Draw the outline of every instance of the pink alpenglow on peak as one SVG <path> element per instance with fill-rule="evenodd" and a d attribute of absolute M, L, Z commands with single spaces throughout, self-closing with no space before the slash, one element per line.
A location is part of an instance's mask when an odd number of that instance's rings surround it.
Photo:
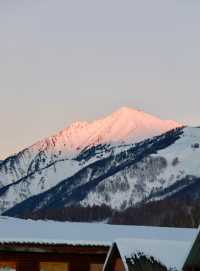
<path fill-rule="evenodd" d="M 0 185 L 7 185 L 16 181 L 34 172 L 38 172 L 38 170 L 46 170 L 48 166 L 49 172 L 47 169 L 46 176 L 46 188 L 50 188 L 53 183 L 55 186 L 55 180 L 59 181 L 71 176 L 76 172 L 82 168 L 81 163 L 77 162 L 76 157 L 82 151 L 87 148 L 101 144 L 112 144 L 114 145 L 133 144 L 152 137 L 160 135 L 181 125 L 176 122 L 163 120 L 140 111 L 124 107 L 106 117 L 92 122 L 75 122 L 55 135 L 51 136 L 39 141 L 30 147 L 25 149 L 17 154 L 14 160 L 12 158 L 7 160 L 0 173 Z M 41 188 L 43 182 L 41 178 L 40 184 Z M 40 175 L 38 175 L 38 180 L 40 180 Z M 56 167 L 57 163 L 60 166 Z"/>
<path fill-rule="evenodd" d="M 53 153 L 61 153 L 66 157 L 72 157 L 88 146 L 92 146 L 100 144 L 110 144 L 135 143 L 161 134 L 178 127 L 183 126 L 174 121 L 162 120 L 158 118 L 139 110 L 132 109 L 127 107 L 123 107 L 106 117 L 92 122 L 74 122 L 68 127 L 59 132 L 58 134 L 50 137 L 39 142 L 34 145 L 34 149 L 47 149 L 49 146 Z"/>

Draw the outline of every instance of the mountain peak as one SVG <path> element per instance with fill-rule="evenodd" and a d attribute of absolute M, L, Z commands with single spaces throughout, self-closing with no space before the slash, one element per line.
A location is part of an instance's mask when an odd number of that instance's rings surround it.
<path fill-rule="evenodd" d="M 67 148 L 68 149 L 73 152 L 76 150 L 81 150 L 88 146 L 102 144 L 123 143 L 135 143 L 161 134 L 180 126 L 177 122 L 162 120 L 149 114 L 137 109 L 133 109 L 125 106 L 119 109 L 108 116 L 98 120 L 91 122 L 77 122 L 73 123 L 68 127 L 61 131 L 62 138 L 60 139 Z"/>
<path fill-rule="evenodd" d="M 126 114 L 126 115 L 130 114 L 131 115 L 141 113 L 145 113 L 141 110 L 132 108 L 124 106 L 120 108 L 114 112 L 113 113 L 113 114 L 117 114 L 121 115 L 119 114 L 123 115 Z"/>
<path fill-rule="evenodd" d="M 88 147 L 103 144 L 132 144 L 164 133 L 168 131 L 181 126 L 177 122 L 162 120 L 158 118 L 139 110 L 126 107 L 122 107 L 110 115 L 101 119 L 91 122 L 86 122 L 76 121 L 69 126 L 62 130 L 57 134 L 40 141 L 32 146 L 32 150 L 35 152 L 43 150 L 47 150 L 53 156 L 61 152 L 63 157 L 68 158 L 76 156 L 79 152 Z"/>
<path fill-rule="evenodd" d="M 124 106 L 120 108 L 115 112 L 122 112 L 120 113 L 129 112 L 137 112 L 135 111 L 139 112 L 140 110 L 132 108 L 125 106 Z"/>
<path fill-rule="evenodd" d="M 139 109 L 132 108 L 124 106 L 124 107 L 119 108 L 118 110 L 112 113 L 112 116 L 125 117 L 126 117 L 132 121 L 138 121 L 136 120 L 142 121 L 143 119 L 146 123 L 154 121 L 161 122 L 165 125 L 174 126 L 174 127 L 178 127 L 183 126 L 177 122 L 173 120 L 163 120 L 157 117 L 143 111 Z"/>

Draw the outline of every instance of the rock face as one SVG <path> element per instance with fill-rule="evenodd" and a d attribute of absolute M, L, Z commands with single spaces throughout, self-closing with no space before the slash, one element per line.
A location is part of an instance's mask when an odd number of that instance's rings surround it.
<path fill-rule="evenodd" d="M 30 210 L 58 205 L 70 205 L 74 204 L 91 205 L 107 204 L 115 208 L 124 208 L 142 201 L 154 194 L 158 197 L 157 193 L 186 177 L 195 175 L 197 171 L 190 160 L 198 154 L 199 135 L 196 128 L 178 128 L 179 124 L 173 121 L 165 121 L 140 111 L 127 108 L 122 108 L 106 118 L 92 122 L 77 122 L 55 135 L 40 141 L 28 148 L 0 163 L 0 213 L 8 211 L 13 213 L 29 206 Z M 185 153 L 185 146 L 181 148 L 183 138 L 190 146 L 190 151 Z M 184 151 L 184 157 L 178 152 Z M 177 151 L 176 143 L 180 149 Z M 183 162 L 189 156 L 188 160 Z"/>

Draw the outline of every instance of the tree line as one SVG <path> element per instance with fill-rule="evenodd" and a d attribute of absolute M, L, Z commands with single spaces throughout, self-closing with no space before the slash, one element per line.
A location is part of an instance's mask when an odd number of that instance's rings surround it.
<path fill-rule="evenodd" d="M 129 225 L 157 226 L 170 227 L 186 227 L 195 228 L 199 226 L 200 222 L 200 200 L 184 199 L 164 199 L 166 200 L 146 203 L 148 204 L 130 207 L 125 210 L 115 210 L 106 205 L 89 207 L 77 206 L 65 207 L 57 209 L 58 208 L 45 209 L 41 210 L 31 213 L 26 213 L 19 217 L 23 218 L 29 218 L 37 220 L 37 219 L 62 221 L 85 222 L 99 222 L 104 221 L 110 224 Z"/>

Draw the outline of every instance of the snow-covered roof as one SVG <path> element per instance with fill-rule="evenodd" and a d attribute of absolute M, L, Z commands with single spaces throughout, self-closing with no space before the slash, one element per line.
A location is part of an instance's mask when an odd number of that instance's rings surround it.
<path fill-rule="evenodd" d="M 131 256 L 135 256 L 144 255 L 148 257 L 152 257 L 158 262 L 165 266 L 170 270 L 182 270 L 183 265 L 185 260 L 188 255 L 193 239 L 186 241 L 161 240 L 139 239 L 120 239 L 115 242 L 119 251 L 121 257 L 124 263 L 125 268 L 127 271 L 129 270 L 127 260 L 131 258 Z"/>
<path fill-rule="evenodd" d="M 77 223 L 65 222 L 43 221 L 24 220 L 20 219 L 4 217 L 0 217 L 0 244 L 19 243 L 55 244 L 74 245 L 110 246 L 116 239 L 127 238 L 131 238 L 148 239 L 152 240 L 156 239 L 165 240 L 188 241 L 193 240 L 196 236 L 198 230 L 192 229 L 185 229 L 167 228 L 151 227 L 129 226 L 119 226 L 97 223 Z"/>

